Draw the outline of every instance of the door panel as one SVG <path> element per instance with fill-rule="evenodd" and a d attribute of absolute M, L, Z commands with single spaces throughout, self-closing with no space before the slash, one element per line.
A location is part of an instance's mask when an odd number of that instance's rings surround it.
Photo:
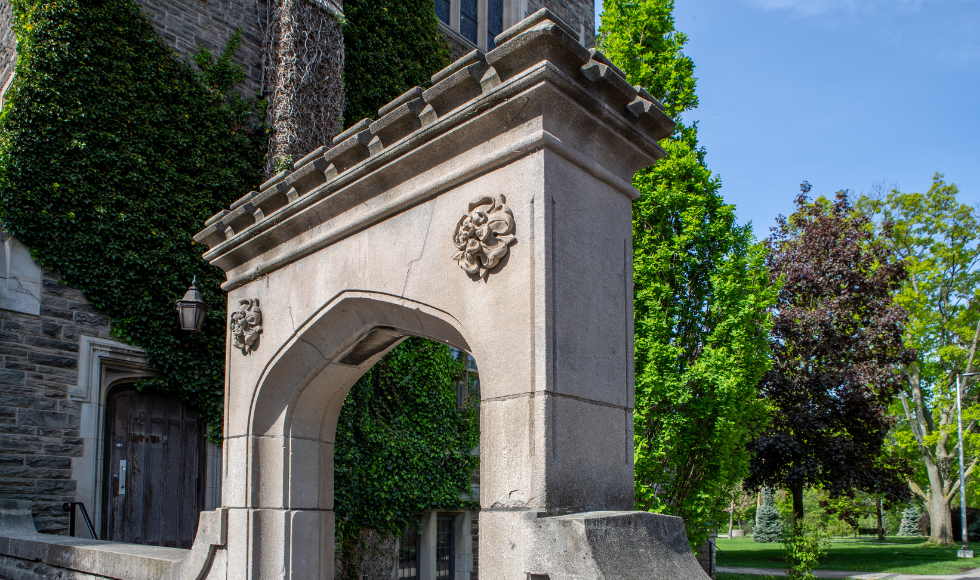
<path fill-rule="evenodd" d="M 106 540 L 173 547 L 190 548 L 195 536 L 199 513 L 203 506 L 205 425 L 200 421 L 196 410 L 176 399 L 150 392 L 139 392 L 130 386 L 112 390 L 108 398 L 106 409 L 106 436 L 103 534 Z"/>

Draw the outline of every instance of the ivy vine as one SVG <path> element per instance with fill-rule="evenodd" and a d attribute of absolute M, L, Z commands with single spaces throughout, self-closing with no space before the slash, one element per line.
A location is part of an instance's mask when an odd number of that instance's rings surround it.
<path fill-rule="evenodd" d="M 83 291 L 91 303 L 110 318 L 114 337 L 144 349 L 148 361 L 161 375 L 140 385 L 175 395 L 196 407 L 210 426 L 211 439 L 221 440 L 226 299 L 219 287 L 225 274 L 202 259 L 203 248 L 191 239 L 206 219 L 260 183 L 267 142 L 267 130 L 252 120 L 264 104 L 237 96 L 231 89 L 246 73 L 229 61 L 241 41 L 239 32 L 217 58 L 203 48 L 194 58 L 197 68 L 182 60 L 161 40 L 133 0 L 12 0 L 19 53 L 15 78 L 0 118 L 0 216 L 7 231 L 28 246 L 36 263 L 59 273 L 63 283 Z M 178 328 L 173 307 L 195 275 L 210 312 L 201 335 L 184 332 Z"/>
<path fill-rule="evenodd" d="M 344 125 L 349 126 L 364 118 L 375 118 L 379 109 L 412 87 L 430 85 L 430 76 L 451 63 L 448 43 L 438 28 L 438 22 L 432 0 L 345 0 L 344 44 L 345 48 L 344 79 L 346 105 L 344 113 Z"/>
<path fill-rule="evenodd" d="M 358 580 L 364 572 L 357 569 L 365 530 L 373 529 L 384 535 L 399 535 L 421 512 L 437 509 L 474 509 L 479 507 L 475 501 L 465 499 L 470 493 L 470 472 L 478 467 L 478 457 L 471 452 L 479 442 L 478 411 L 473 404 L 457 405 L 456 383 L 466 374 L 462 362 L 454 358 L 447 346 L 427 339 L 410 338 L 390 352 L 361 378 L 350 391 L 338 419 L 334 459 L 337 529 L 343 580 Z"/>

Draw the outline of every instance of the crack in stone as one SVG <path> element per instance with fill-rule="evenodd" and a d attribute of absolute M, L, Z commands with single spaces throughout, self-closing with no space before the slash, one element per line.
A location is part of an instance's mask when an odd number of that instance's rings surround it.
<path fill-rule="evenodd" d="M 423 240 L 418 257 L 413 259 L 409 262 L 408 267 L 400 296 L 405 299 L 405 293 L 409 279 L 411 275 L 412 268 L 415 263 L 421 260 L 426 248 L 429 233 L 431 229 L 431 225 L 434 214 L 434 204 L 431 204 L 429 209 L 430 213 Z"/>

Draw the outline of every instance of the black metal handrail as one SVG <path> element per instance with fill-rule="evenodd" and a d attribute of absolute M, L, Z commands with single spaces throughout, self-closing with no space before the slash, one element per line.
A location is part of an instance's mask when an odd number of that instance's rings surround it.
<path fill-rule="evenodd" d="M 76 518 L 75 513 L 75 505 L 81 508 L 82 516 L 87 528 L 93 539 L 98 539 L 86 509 L 82 502 L 65 502 L 63 505 L 63 510 L 69 513 L 69 536 L 75 536 L 75 522 Z"/>

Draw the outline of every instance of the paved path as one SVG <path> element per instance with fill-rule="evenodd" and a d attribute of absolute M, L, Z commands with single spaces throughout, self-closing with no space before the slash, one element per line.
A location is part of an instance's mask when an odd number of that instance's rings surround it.
<path fill-rule="evenodd" d="M 901 574 L 882 572 L 866 573 L 817 570 L 811 572 L 819 578 L 871 580 L 980 580 L 980 568 L 955 575 L 923 575 Z M 788 572 L 784 569 L 753 568 L 731 567 L 716 567 L 717 572 L 778 576 L 786 576 Z"/>

